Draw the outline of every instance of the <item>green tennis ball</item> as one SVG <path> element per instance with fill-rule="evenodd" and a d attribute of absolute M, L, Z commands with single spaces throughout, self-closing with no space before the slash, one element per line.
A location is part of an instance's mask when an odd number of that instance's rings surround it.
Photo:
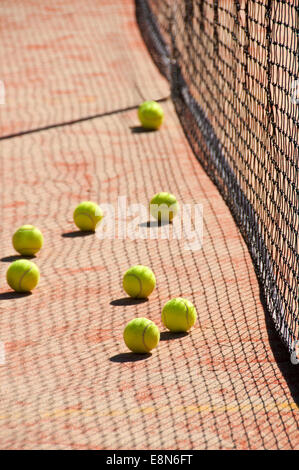
<path fill-rule="evenodd" d="M 146 101 L 140 105 L 138 109 L 138 116 L 140 121 L 143 128 L 147 129 L 154 130 L 158 129 L 161 125 L 163 121 L 164 117 L 164 113 L 162 108 L 157 102 L 153 101 Z"/>
<path fill-rule="evenodd" d="M 151 294 L 154 289 L 156 284 L 156 280 L 153 272 L 148 267 L 140 265 L 136 265 L 127 270 L 123 278 L 123 287 L 126 293 L 130 296 L 134 298 L 147 298 Z"/>
<path fill-rule="evenodd" d="M 169 300 L 164 306 L 162 312 L 162 321 L 166 328 L 173 332 L 185 332 L 189 330 L 195 323 L 197 318 L 197 314 L 196 310 L 194 306 L 191 302 L 186 299 L 180 297 Z"/>
<path fill-rule="evenodd" d="M 123 335 L 125 343 L 130 350 L 135 353 L 148 353 L 158 345 L 160 338 L 160 333 L 158 328 L 155 323 L 145 318 L 135 318 L 128 323 L 125 328 Z"/>
<path fill-rule="evenodd" d="M 150 202 L 150 212 L 153 217 L 159 221 L 166 221 L 164 222 L 170 221 L 178 214 L 179 206 L 177 200 L 175 196 L 167 192 L 160 192 L 155 195 Z"/>
<path fill-rule="evenodd" d="M 39 281 L 40 275 L 38 267 L 32 262 L 28 260 L 24 259 L 20 259 L 13 262 L 9 267 L 6 275 L 7 281 L 10 287 L 14 290 L 18 292 L 29 292 L 35 288 Z"/>
<path fill-rule="evenodd" d="M 100 207 L 96 203 L 89 201 L 84 201 L 77 206 L 73 214 L 73 218 L 76 225 L 81 231 L 95 231 L 97 224 L 101 221 L 103 217 L 103 213 Z"/>
<path fill-rule="evenodd" d="M 12 240 L 13 246 L 16 251 L 22 255 L 26 256 L 30 256 L 35 254 L 42 248 L 43 244 L 43 236 L 39 229 L 31 225 L 22 225 L 14 234 Z"/>

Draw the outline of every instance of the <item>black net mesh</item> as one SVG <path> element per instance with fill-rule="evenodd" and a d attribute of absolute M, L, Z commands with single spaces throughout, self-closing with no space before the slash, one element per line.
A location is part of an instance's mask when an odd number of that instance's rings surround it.
<path fill-rule="evenodd" d="M 137 20 L 146 43 L 156 63 L 171 82 L 172 95 L 179 118 L 196 156 L 217 185 L 230 208 L 247 242 L 253 258 L 265 301 L 277 329 L 288 348 L 292 350 L 299 336 L 298 293 L 299 266 L 298 243 L 299 216 L 298 163 L 299 84 L 298 77 L 298 39 L 299 1 L 263 0 L 259 1 L 205 0 L 136 0 Z"/>

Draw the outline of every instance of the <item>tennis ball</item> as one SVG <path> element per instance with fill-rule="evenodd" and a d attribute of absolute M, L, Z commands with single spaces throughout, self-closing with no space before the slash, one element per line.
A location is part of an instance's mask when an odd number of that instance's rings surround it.
<path fill-rule="evenodd" d="M 138 109 L 138 116 L 140 121 L 143 128 L 148 129 L 154 130 L 158 129 L 161 125 L 163 121 L 164 117 L 164 113 L 162 108 L 157 102 L 153 101 L 146 101 L 140 105 Z"/>
<path fill-rule="evenodd" d="M 28 292 L 34 289 L 38 283 L 40 275 L 38 267 L 32 262 L 28 260 L 24 259 L 20 259 L 13 262 L 9 267 L 6 275 L 9 286 L 13 289 L 18 292 Z"/>
<path fill-rule="evenodd" d="M 189 330 L 195 323 L 197 318 L 197 314 L 196 310 L 194 306 L 191 302 L 186 299 L 180 297 L 169 300 L 164 306 L 162 312 L 162 321 L 166 328 L 173 332 L 185 332 Z"/>
<path fill-rule="evenodd" d="M 147 298 L 151 294 L 154 289 L 156 284 L 156 280 L 153 272 L 148 267 L 140 265 L 136 265 L 127 270 L 123 278 L 123 287 L 126 293 L 130 296 L 134 298 Z"/>
<path fill-rule="evenodd" d="M 172 220 L 177 214 L 179 209 L 179 206 L 175 196 L 167 192 L 160 192 L 155 195 L 150 202 L 150 212 L 153 217 L 159 221 L 163 221 L 167 222 Z"/>
<path fill-rule="evenodd" d="M 35 254 L 42 248 L 43 244 L 43 236 L 39 229 L 31 225 L 22 225 L 14 234 L 12 240 L 13 245 L 16 251 L 22 255 L 26 256 L 30 256 Z"/>
<path fill-rule="evenodd" d="M 125 343 L 130 350 L 135 353 L 148 353 L 158 345 L 160 338 L 160 333 L 158 328 L 155 323 L 145 318 L 135 318 L 128 323 L 125 327 L 123 335 Z"/>
<path fill-rule="evenodd" d="M 73 217 L 75 223 L 78 228 L 82 231 L 95 231 L 97 224 L 101 221 L 103 217 L 103 213 L 100 207 L 96 203 L 89 201 L 84 201 L 77 206 L 74 212 Z"/>

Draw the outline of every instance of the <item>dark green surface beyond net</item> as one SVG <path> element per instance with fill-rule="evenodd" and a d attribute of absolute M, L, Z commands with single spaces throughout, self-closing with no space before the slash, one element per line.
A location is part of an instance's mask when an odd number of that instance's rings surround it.
<path fill-rule="evenodd" d="M 299 306 L 298 289 L 299 273 L 298 232 L 299 226 L 298 149 L 299 99 L 298 54 L 299 0 L 289 1 L 177 0 L 136 0 L 136 13 L 141 32 L 154 60 L 162 72 L 170 81 L 173 100 L 184 130 L 196 156 L 217 185 L 230 208 L 249 246 L 260 282 L 263 298 L 277 329 L 288 348 L 292 350 L 299 337 Z"/>

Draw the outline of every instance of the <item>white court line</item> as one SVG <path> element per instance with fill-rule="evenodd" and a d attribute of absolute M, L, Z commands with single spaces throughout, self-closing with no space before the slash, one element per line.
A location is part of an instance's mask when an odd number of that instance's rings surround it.
<path fill-rule="evenodd" d="M 0 341 L 0 365 L 4 365 L 5 363 L 5 346 L 4 342 Z"/>

